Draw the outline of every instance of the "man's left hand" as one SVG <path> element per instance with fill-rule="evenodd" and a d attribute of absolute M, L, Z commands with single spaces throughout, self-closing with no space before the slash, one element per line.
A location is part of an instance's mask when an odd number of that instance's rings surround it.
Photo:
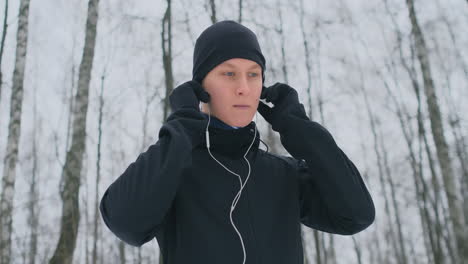
<path fill-rule="evenodd" d="M 270 107 L 261 101 L 259 102 L 258 111 L 265 119 L 268 122 L 272 125 L 272 129 L 277 132 L 282 133 L 286 132 L 288 130 L 291 119 L 300 119 L 309 120 L 305 112 L 304 106 L 299 101 L 297 91 L 293 88 L 286 84 L 278 82 L 267 88 L 264 87 L 260 99 L 266 99 L 266 102 L 270 102 L 273 103 L 274 107 Z"/>

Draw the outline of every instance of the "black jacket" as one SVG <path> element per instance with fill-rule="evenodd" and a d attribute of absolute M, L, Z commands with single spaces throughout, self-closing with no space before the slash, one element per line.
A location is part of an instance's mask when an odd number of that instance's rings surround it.
<path fill-rule="evenodd" d="M 212 159 L 206 148 L 203 129 L 190 118 L 176 118 L 195 115 L 193 110 L 184 109 L 173 113 L 161 128 L 158 141 L 141 154 L 105 192 L 100 203 L 100 210 L 105 223 L 114 234 L 126 243 L 136 246 L 141 246 L 156 236 L 165 264 L 205 263 L 242 264 L 244 256 L 240 239 L 230 221 L 230 208 L 233 200 L 240 188 L 239 178 L 230 173 Z M 301 158 L 274 155 L 259 148 L 259 132 L 247 156 L 251 166 L 251 174 L 233 213 L 233 220 L 243 238 L 246 254 L 246 264 L 303 264 L 303 253 L 300 224 L 322 231 L 345 235 L 351 235 L 363 230 L 374 221 L 375 211 L 372 199 L 356 167 L 336 144 L 330 133 L 321 125 L 313 121 L 298 120 L 294 127 L 293 133 L 286 135 L 281 134 L 281 141 L 286 150 Z M 254 138 L 255 121 L 246 126 L 235 130 L 209 126 L 212 154 L 229 169 L 239 174 L 245 183 L 248 167 L 243 155 Z M 190 137 L 197 137 L 199 141 L 193 141 Z"/>

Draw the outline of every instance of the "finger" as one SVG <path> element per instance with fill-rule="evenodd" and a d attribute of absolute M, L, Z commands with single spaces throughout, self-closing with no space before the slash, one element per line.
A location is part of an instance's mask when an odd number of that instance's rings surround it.
<path fill-rule="evenodd" d="M 208 92 L 206 92 L 202 86 L 202 85 L 195 81 L 191 81 L 193 82 L 192 85 L 194 91 L 196 95 L 199 100 L 205 103 L 208 103 L 210 100 L 210 96 Z"/>
<path fill-rule="evenodd" d="M 257 111 L 263 116 L 266 121 L 270 122 L 270 118 L 272 109 L 267 105 L 264 103 L 260 101 L 258 106 Z"/>
<path fill-rule="evenodd" d="M 271 102 L 274 104 L 276 104 L 279 96 L 279 94 L 281 87 L 281 83 L 275 83 L 275 84 L 269 87 L 266 96 L 266 100 L 267 102 Z"/>
<path fill-rule="evenodd" d="M 268 90 L 265 86 L 262 86 L 262 89 L 260 99 L 265 99 L 267 94 Z"/>
<path fill-rule="evenodd" d="M 281 102 L 279 101 L 286 100 L 285 98 L 289 97 L 292 98 L 288 100 L 293 100 L 297 101 L 298 99 L 298 95 L 295 89 L 286 84 L 282 83 L 276 83 L 276 84 L 269 88 L 272 90 L 269 93 L 268 99 L 275 105 L 276 105 Z"/>

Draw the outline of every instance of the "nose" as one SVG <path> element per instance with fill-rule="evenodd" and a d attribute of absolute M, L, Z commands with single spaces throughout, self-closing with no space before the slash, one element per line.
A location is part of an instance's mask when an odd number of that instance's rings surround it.
<path fill-rule="evenodd" d="M 238 95 L 244 95 L 244 96 L 249 94 L 250 93 L 250 89 L 248 81 L 246 77 L 241 77 L 243 78 L 239 78 L 237 86 L 236 93 Z"/>

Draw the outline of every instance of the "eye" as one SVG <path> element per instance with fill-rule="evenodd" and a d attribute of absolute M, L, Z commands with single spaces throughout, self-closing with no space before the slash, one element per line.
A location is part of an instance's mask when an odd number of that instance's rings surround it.
<path fill-rule="evenodd" d="M 230 77 L 234 76 L 234 72 L 225 72 L 224 75 L 226 75 Z"/>
<path fill-rule="evenodd" d="M 249 76 L 252 77 L 256 77 L 260 74 L 254 72 L 253 73 L 249 73 Z"/>

